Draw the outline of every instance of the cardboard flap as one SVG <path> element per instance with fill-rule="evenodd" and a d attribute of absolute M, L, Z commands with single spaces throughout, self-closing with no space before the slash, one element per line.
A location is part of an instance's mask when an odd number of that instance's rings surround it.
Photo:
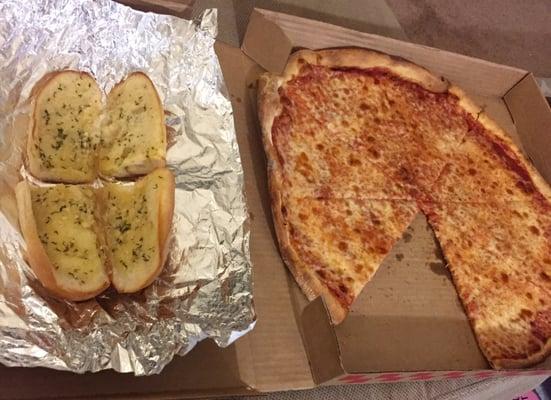
<path fill-rule="evenodd" d="M 267 53 L 263 56 L 275 61 L 276 56 L 275 51 L 279 46 L 279 38 L 268 32 L 276 31 L 273 25 L 277 25 L 290 43 L 284 46 L 311 48 L 315 49 L 356 46 L 372 49 L 390 54 L 399 56 L 425 67 L 437 74 L 444 76 L 452 82 L 459 85 L 467 91 L 472 91 L 484 96 L 496 96 L 501 97 L 515 84 L 526 75 L 526 71 L 517 68 L 500 65 L 487 61 L 438 49 L 389 38 L 373 34 L 360 32 L 345 28 L 321 22 L 261 9 L 256 9 L 254 14 L 261 14 L 263 18 L 257 27 L 259 33 L 255 32 L 256 45 L 257 53 L 249 56 L 256 60 L 262 59 L 262 53 Z M 287 60 L 286 54 L 279 63 L 272 61 L 275 67 L 282 69 L 280 63 Z M 267 46 L 270 50 L 266 51 Z"/>
<path fill-rule="evenodd" d="M 292 50 L 292 43 L 286 35 L 278 25 L 264 17 L 259 11 L 254 10 L 251 14 L 249 23 L 243 41 L 242 50 L 258 64 L 268 71 L 274 73 L 281 73 L 285 67 L 288 57 Z"/>
<path fill-rule="evenodd" d="M 551 114 L 549 105 L 541 93 L 532 74 L 528 74 L 513 87 L 504 97 L 505 102 L 513 119 L 518 131 L 522 133 L 522 144 L 531 159 L 536 167 L 549 184 L 551 181 L 551 159 L 549 156 L 549 149 L 551 149 Z"/>
<path fill-rule="evenodd" d="M 0 366 L 0 376 L 5 384 L 0 394 L 0 399 L 6 400 L 21 399 L 99 399 L 161 399 L 210 397 L 222 394 L 229 395 L 253 395 L 257 393 L 249 389 L 243 384 L 238 373 L 240 366 L 236 357 L 236 350 L 234 345 L 221 349 L 213 341 L 205 340 L 184 357 L 176 356 L 172 362 L 166 366 L 161 374 L 142 377 L 136 377 L 130 374 L 119 373 L 111 370 L 94 373 L 79 374 L 43 368 L 11 368 Z"/>
<path fill-rule="evenodd" d="M 290 289 L 291 282 L 279 254 L 272 222 L 269 196 L 267 187 L 266 162 L 262 149 L 262 140 L 256 115 L 256 83 L 258 75 L 264 71 L 239 49 L 218 42 L 215 47 L 223 72 L 234 111 L 234 120 L 244 173 L 245 189 L 250 217 L 250 250 L 253 267 L 254 299 L 258 319 L 254 330 L 235 343 L 241 379 L 249 386 L 260 391 L 309 388 L 314 385 L 298 324 L 293 313 L 293 301 Z"/>
<path fill-rule="evenodd" d="M 341 363 L 341 356 L 338 343 L 333 326 L 331 324 L 328 313 L 321 297 L 319 297 L 308 304 L 304 309 L 301 316 L 302 327 L 302 331 L 305 338 L 304 342 L 312 370 L 314 381 L 318 384 L 330 381 L 339 376 L 345 372 Z"/>

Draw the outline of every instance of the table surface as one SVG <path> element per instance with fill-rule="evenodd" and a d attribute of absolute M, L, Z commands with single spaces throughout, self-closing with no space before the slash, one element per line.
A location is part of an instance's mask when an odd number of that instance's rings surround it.
<path fill-rule="evenodd" d="M 462 2 L 451 0 L 232 0 L 117 0 L 124 3 L 160 12 L 168 10 L 180 16 L 187 17 L 206 8 L 219 8 L 220 38 L 233 45 L 238 45 L 246 27 L 247 17 L 253 7 L 265 8 L 344 26 L 357 30 L 379 34 L 439 48 L 525 69 L 540 77 L 551 78 L 551 0 L 532 0 L 525 2 L 514 0 L 481 0 Z"/>

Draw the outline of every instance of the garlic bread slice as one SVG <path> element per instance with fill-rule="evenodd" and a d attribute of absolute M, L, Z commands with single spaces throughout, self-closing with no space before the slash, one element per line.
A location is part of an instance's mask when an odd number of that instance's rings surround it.
<path fill-rule="evenodd" d="M 27 166 L 32 175 L 46 182 L 85 183 L 94 180 L 96 176 L 96 153 L 100 135 L 99 120 L 102 108 L 102 93 L 93 77 L 85 72 L 67 70 L 48 74 L 35 85 L 32 96 L 33 112 L 29 129 L 26 152 Z"/>
<path fill-rule="evenodd" d="M 164 111 L 158 94 L 151 80 L 144 74 L 140 72 L 135 72 L 119 83 L 112 89 L 107 98 L 106 117 L 103 124 L 99 157 L 99 167 L 101 176 L 120 178 L 147 174 L 157 168 L 165 167 L 166 149 L 166 130 L 164 118 Z"/>
<path fill-rule="evenodd" d="M 109 286 L 109 277 L 105 269 L 96 222 L 96 207 L 95 194 L 91 188 L 74 185 L 65 185 L 61 184 L 50 187 L 35 187 L 23 180 L 16 187 L 16 195 L 20 225 L 27 247 L 26 257 L 32 269 L 44 287 L 56 297 L 76 301 L 93 298 Z"/>
<path fill-rule="evenodd" d="M 106 183 L 101 190 L 101 203 L 106 242 L 108 247 L 108 255 L 111 268 L 111 282 L 119 293 L 132 293 L 150 285 L 159 274 L 165 262 L 168 250 L 168 238 L 173 216 L 174 202 L 174 179 L 172 174 L 166 167 L 152 172 L 134 183 Z"/>

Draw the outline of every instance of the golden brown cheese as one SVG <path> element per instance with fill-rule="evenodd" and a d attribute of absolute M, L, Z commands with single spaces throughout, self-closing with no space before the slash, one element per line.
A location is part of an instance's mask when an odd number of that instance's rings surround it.
<path fill-rule="evenodd" d="M 543 358 L 551 335 L 551 245 L 551 211 L 529 201 L 520 202 L 496 201 L 485 203 L 425 203 L 422 207 L 442 247 L 460 297 L 484 353 L 495 367 L 511 367 L 520 366 L 524 359 L 531 358 L 535 361 Z"/>
<path fill-rule="evenodd" d="M 289 234 L 289 242 L 291 249 L 289 257 L 301 274 L 313 274 L 313 279 L 319 279 L 345 306 L 350 306 L 354 300 L 374 274 L 385 257 L 419 210 L 414 201 L 370 200 L 349 198 L 345 199 L 332 199 L 298 198 L 290 195 L 284 199 L 283 219 Z"/>
<path fill-rule="evenodd" d="M 418 85 L 397 79 L 389 72 L 381 69 L 365 70 L 343 70 L 309 65 L 302 68 L 300 74 L 285 85 L 280 91 L 282 111 L 273 121 L 272 138 L 286 183 L 295 189 L 303 192 L 307 190 L 312 194 L 321 187 L 331 187 L 335 196 L 348 195 L 355 192 L 355 187 L 368 188 L 363 197 L 378 198 L 405 198 L 404 188 L 428 187 L 436 180 L 446 163 L 448 155 L 459 145 L 469 128 L 462 113 L 457 111 L 458 98 L 448 93 L 432 93 L 421 89 Z M 371 180 L 374 174 L 377 181 Z"/>

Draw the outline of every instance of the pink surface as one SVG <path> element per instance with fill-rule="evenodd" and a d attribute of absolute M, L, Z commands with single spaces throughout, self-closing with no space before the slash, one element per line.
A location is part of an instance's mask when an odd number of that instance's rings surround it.
<path fill-rule="evenodd" d="M 519 396 L 514 398 L 513 400 L 540 400 L 540 399 L 537 395 L 537 394 L 532 391 L 531 391 Z"/>

